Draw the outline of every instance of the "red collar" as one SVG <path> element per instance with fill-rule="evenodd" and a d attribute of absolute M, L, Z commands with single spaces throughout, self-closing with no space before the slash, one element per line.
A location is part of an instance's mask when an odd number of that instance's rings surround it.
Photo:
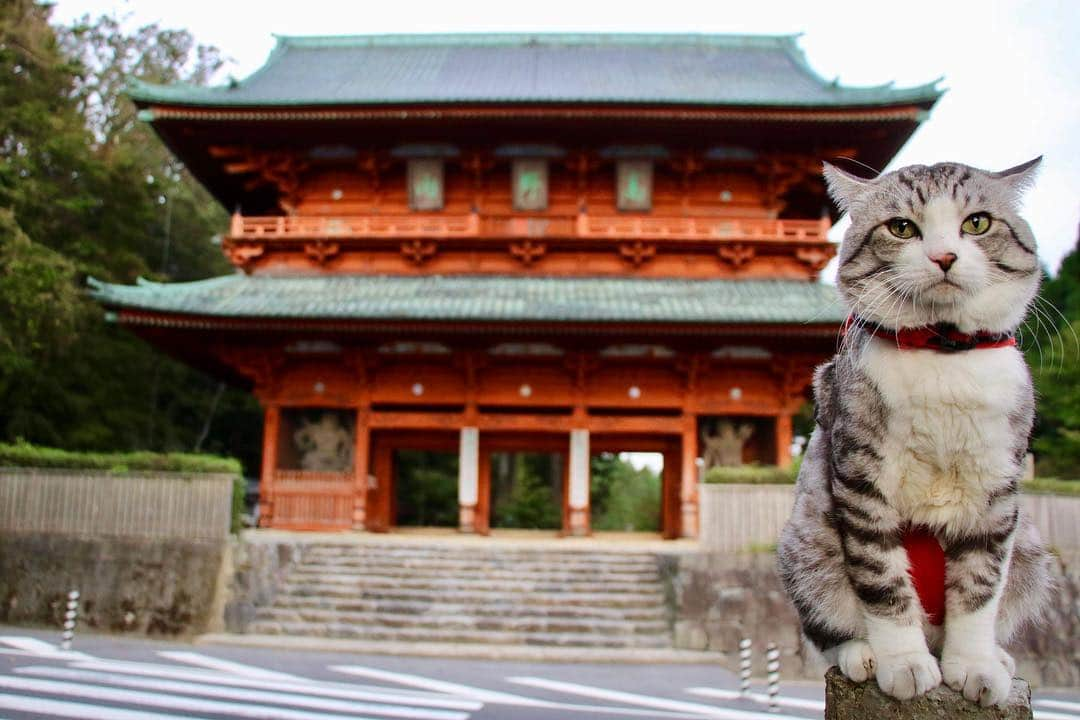
<path fill-rule="evenodd" d="M 896 344 L 900 350 L 919 349 L 931 349 L 939 352 L 948 353 L 972 350 L 1016 346 L 1017 342 L 1012 333 L 977 332 L 973 334 L 960 333 L 948 324 L 891 330 L 871 322 L 862 322 L 854 315 L 850 315 L 845 322 L 842 333 L 846 334 L 853 326 L 858 326 L 868 333 Z"/>

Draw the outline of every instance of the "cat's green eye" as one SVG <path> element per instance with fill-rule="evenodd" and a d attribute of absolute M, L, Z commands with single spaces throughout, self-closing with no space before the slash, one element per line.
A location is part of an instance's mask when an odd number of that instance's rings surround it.
<path fill-rule="evenodd" d="M 890 220 L 885 225 L 891 234 L 900 239 L 909 239 L 918 235 L 919 230 L 915 223 L 907 219 L 898 217 Z"/>
<path fill-rule="evenodd" d="M 980 212 L 972 214 L 965 219 L 961 225 L 961 229 L 964 233 L 972 235 L 980 235 L 988 231 L 991 224 L 991 220 L 988 214 Z"/>

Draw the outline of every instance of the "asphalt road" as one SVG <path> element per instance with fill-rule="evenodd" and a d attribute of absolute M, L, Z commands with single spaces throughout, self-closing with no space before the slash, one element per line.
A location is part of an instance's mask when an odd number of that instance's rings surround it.
<path fill-rule="evenodd" d="M 626 720 L 633 718 L 718 718 L 724 720 L 766 720 L 821 717 L 823 689 L 819 683 L 787 683 L 781 687 L 779 714 L 769 713 L 764 689 L 757 684 L 750 699 L 738 697 L 737 680 L 731 673 L 711 665 L 566 664 L 421 658 L 203 645 L 79 634 L 70 653 L 57 649 L 58 633 L 0 627 L 0 719 L 47 718 L 93 718 L 101 720 L 194 720 L 201 718 L 271 718 L 285 720 L 323 720 L 409 718 L 420 720 L 561 720 L 565 719 Z M 1036 720 L 1080 720 L 1080 689 L 1036 693 Z"/>

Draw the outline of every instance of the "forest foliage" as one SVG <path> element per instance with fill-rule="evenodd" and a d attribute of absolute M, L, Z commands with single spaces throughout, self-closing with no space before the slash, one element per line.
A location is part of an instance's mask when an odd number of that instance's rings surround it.
<path fill-rule="evenodd" d="M 50 25 L 50 7 L 27 0 L 9 0 L 0 5 L 0 442 L 18 440 L 83 451 L 209 452 L 240 457 L 249 476 L 258 471 L 262 416 L 251 393 L 228 387 L 161 354 L 129 332 L 110 323 L 85 292 L 87 276 L 129 284 L 139 277 L 182 282 L 231 272 L 213 238 L 226 227 L 227 215 L 138 117 L 122 90 L 128 76 L 152 82 L 206 84 L 224 64 L 221 50 L 198 43 L 188 31 L 148 25 L 131 29 L 122 17 L 85 17 L 67 27 Z M 1039 302 L 1022 338 L 1039 392 L 1039 419 L 1032 442 L 1039 475 L 1080 478 L 1080 251 L 1072 251 L 1056 276 L 1045 281 Z M 509 513 L 518 501 L 529 507 L 544 493 L 543 470 L 526 465 Z M 624 485 L 644 488 L 653 481 L 594 459 L 594 473 L 618 475 Z M 602 496 L 606 480 L 595 483 Z M 594 503 L 620 501 L 595 497 Z"/>
<path fill-rule="evenodd" d="M 105 322 L 102 310 L 85 294 L 87 276 L 129 284 L 139 276 L 162 280 L 190 280 L 224 274 L 232 270 L 211 238 L 225 229 L 226 214 L 135 114 L 134 105 L 122 94 L 124 78 L 132 76 L 155 82 L 206 82 L 223 64 L 219 50 L 199 45 L 188 32 L 150 25 L 127 30 L 122 19 L 85 17 L 68 27 L 51 27 L 48 7 L 24 0 L 0 4 L 0 440 L 21 440 L 74 450 L 204 452 L 240 456 L 249 475 L 257 471 L 262 417 L 249 393 L 231 389 L 165 356 L 127 331 Z"/>

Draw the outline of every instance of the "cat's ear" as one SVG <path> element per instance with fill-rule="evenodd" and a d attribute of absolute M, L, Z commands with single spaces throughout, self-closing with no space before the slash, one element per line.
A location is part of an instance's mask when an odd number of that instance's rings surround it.
<path fill-rule="evenodd" d="M 989 174 L 996 179 L 1004 181 L 1018 198 L 1034 185 L 1042 159 L 1042 155 L 1020 165 L 995 173 Z"/>
<path fill-rule="evenodd" d="M 871 181 L 865 180 L 843 170 L 828 162 L 823 162 L 823 171 L 829 194 L 840 209 L 845 212 L 859 195 L 863 193 L 869 186 Z"/>

